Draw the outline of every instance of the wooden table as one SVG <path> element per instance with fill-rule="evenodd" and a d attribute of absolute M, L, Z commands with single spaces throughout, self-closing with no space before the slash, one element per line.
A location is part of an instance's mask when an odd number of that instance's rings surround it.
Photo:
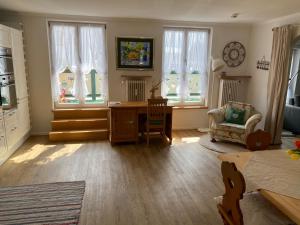
<path fill-rule="evenodd" d="M 260 189 L 259 192 L 274 205 L 285 214 L 292 220 L 298 224 L 300 225 L 300 199 L 297 199 L 283 195 L 272 192 L 264 189 Z M 234 162 L 238 170 L 242 172 L 245 167 L 253 155 L 253 152 L 244 152 L 240 153 L 233 153 L 221 154 L 217 157 L 222 161 L 225 161 Z"/>
<path fill-rule="evenodd" d="M 139 137 L 139 132 L 142 128 L 142 123 L 146 121 L 147 115 L 147 106 L 148 106 L 147 102 L 109 102 L 110 114 L 110 143 L 123 142 L 128 142 L 132 141 L 137 142 Z M 172 140 L 172 114 L 173 110 L 172 106 L 167 106 L 166 119 L 166 129 L 165 127 L 166 135 L 170 141 L 171 144 Z"/>

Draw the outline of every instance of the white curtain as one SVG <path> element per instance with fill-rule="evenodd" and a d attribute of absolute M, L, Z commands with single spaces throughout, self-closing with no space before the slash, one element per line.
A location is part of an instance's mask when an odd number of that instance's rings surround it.
<path fill-rule="evenodd" d="M 289 25 L 286 26 L 273 28 L 273 40 L 272 47 L 271 64 L 268 81 L 267 98 L 267 109 L 265 125 L 265 130 L 271 134 L 271 144 L 281 144 L 281 133 L 283 125 L 284 113 L 285 101 L 287 93 L 289 76 L 289 65 L 291 53 L 291 48 L 293 32 L 293 27 Z"/>
<path fill-rule="evenodd" d="M 90 73 L 94 68 L 101 77 L 102 84 L 101 95 L 106 102 L 107 98 L 107 70 L 105 36 L 105 26 L 96 24 L 80 24 L 72 23 L 50 22 L 52 65 L 52 90 L 54 99 L 57 103 L 60 92 L 59 79 L 59 74 L 63 72 L 68 67 L 75 75 L 75 87 L 72 94 L 83 102 L 87 93 L 87 89 L 85 79 L 85 75 Z"/>
<path fill-rule="evenodd" d="M 208 60 L 208 36 L 209 36 L 207 31 L 189 31 L 188 34 L 187 39 L 188 37 L 187 46 L 187 63 L 186 72 L 190 74 L 194 72 L 198 72 L 200 77 L 199 90 L 199 92 L 203 95 L 207 94 L 206 93 L 207 88 Z M 187 89 L 185 93 L 189 94 Z"/>
<path fill-rule="evenodd" d="M 107 82 L 107 66 L 106 59 L 105 36 L 105 25 L 85 24 L 81 24 L 83 25 L 79 25 L 80 54 L 81 64 L 81 72 L 83 76 L 91 72 L 94 68 L 101 77 L 102 84 Z M 106 85 L 102 85 L 101 94 L 106 100 L 107 97 L 107 90 Z M 84 81 L 84 95 L 88 94 L 87 93 L 87 89 Z"/>
<path fill-rule="evenodd" d="M 207 86 L 208 62 L 208 58 L 209 34 L 208 30 L 190 29 L 186 29 L 168 28 L 164 30 L 163 47 L 163 81 L 162 92 L 163 96 L 166 96 L 168 92 L 167 82 L 168 76 L 172 73 L 180 74 L 178 92 L 182 101 L 187 98 L 189 94 L 187 78 L 188 80 L 187 74 L 199 73 L 200 78 L 199 91 L 203 97 L 206 93 Z"/>
<path fill-rule="evenodd" d="M 177 74 L 183 74 L 184 72 L 184 43 L 185 45 L 184 38 L 184 31 L 182 30 L 165 30 L 164 34 L 163 49 L 163 81 L 162 90 L 163 96 L 166 96 L 167 92 L 167 87 L 166 82 L 167 84 L 168 75 L 173 72 Z M 182 92 L 182 89 L 180 89 L 179 92 Z M 179 82 L 181 83 L 184 81 L 182 80 Z"/>
<path fill-rule="evenodd" d="M 75 75 L 75 85 L 78 84 L 76 77 L 78 77 L 79 71 L 79 64 L 77 46 L 76 29 L 76 25 L 68 23 L 60 23 L 50 22 L 51 42 L 52 66 L 52 74 L 53 72 L 52 81 L 52 90 L 55 101 L 57 101 L 60 93 L 59 78 L 59 74 L 63 72 L 67 66 Z M 78 96 L 78 89 L 75 88 L 73 95 Z"/>

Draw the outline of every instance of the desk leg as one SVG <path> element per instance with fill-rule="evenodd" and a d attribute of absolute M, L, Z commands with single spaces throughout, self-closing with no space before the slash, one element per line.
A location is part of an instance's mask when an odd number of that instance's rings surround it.
<path fill-rule="evenodd" d="M 172 142 L 172 113 L 168 114 L 166 116 L 166 127 L 165 131 L 166 135 L 169 139 L 169 143 L 171 146 Z"/>

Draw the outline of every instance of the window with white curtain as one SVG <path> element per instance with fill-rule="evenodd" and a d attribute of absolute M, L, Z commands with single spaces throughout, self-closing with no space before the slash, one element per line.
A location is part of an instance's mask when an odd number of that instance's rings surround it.
<path fill-rule="evenodd" d="M 59 104 L 83 104 L 87 105 L 96 104 L 104 104 L 107 99 L 107 69 L 105 31 L 105 26 L 97 24 L 75 23 L 50 22 L 51 60 L 52 58 L 52 89 L 54 101 Z"/>
<path fill-rule="evenodd" d="M 209 30 L 205 29 L 189 29 L 167 28 L 164 30 L 163 47 L 163 84 L 162 88 L 163 96 L 169 99 L 169 102 L 176 104 L 195 104 L 204 105 L 207 88 L 208 60 L 209 36 Z"/>

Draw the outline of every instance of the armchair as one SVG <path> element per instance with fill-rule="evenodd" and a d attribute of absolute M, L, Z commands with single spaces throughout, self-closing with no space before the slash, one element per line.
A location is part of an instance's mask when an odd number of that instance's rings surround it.
<path fill-rule="evenodd" d="M 222 107 L 217 109 L 213 109 L 208 112 L 210 133 L 211 141 L 214 142 L 218 139 L 224 140 L 241 143 L 242 144 L 246 144 L 246 140 L 248 135 L 253 132 L 256 125 L 261 121 L 262 117 L 261 113 L 257 112 L 254 107 L 249 104 L 242 103 L 236 102 L 229 102 Z M 245 110 L 244 125 L 229 123 L 225 121 L 225 117 L 226 111 L 230 108 L 236 108 Z"/>

